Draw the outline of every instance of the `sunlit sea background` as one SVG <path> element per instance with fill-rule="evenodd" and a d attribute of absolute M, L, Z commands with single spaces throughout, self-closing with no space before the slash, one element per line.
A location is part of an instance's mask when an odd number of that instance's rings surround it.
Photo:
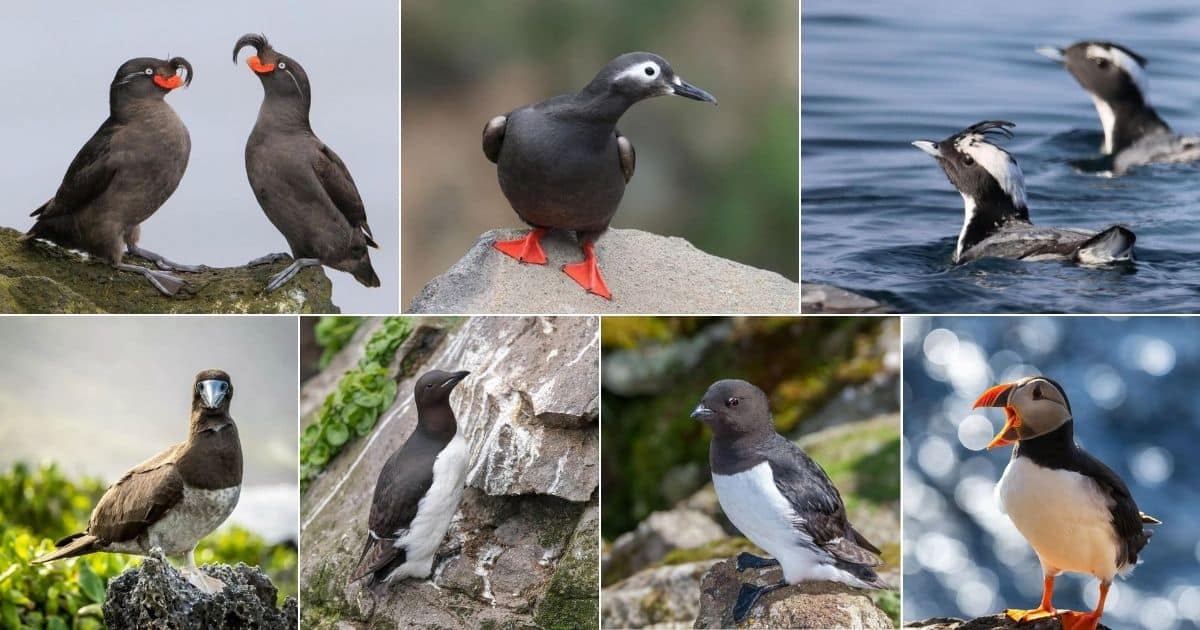
<path fill-rule="evenodd" d="M 971 410 L 972 403 L 988 386 L 1042 373 L 1064 385 L 1074 412 L 1076 441 L 1124 478 L 1140 508 L 1162 520 L 1130 577 L 1118 580 L 1109 594 L 1103 621 L 1111 627 L 1163 630 L 1200 627 L 1200 464 L 1194 454 L 1200 433 L 1200 389 L 1200 322 L 1190 318 L 906 317 L 904 323 L 904 617 L 907 622 L 938 616 L 975 617 L 1009 608 L 1036 608 L 1042 589 L 1041 569 L 1032 549 L 997 506 L 993 489 L 1008 462 L 1011 449 L 982 450 L 1004 421 L 999 410 Z M 1096 578 L 1065 574 L 1056 584 L 1054 604 L 1061 609 L 1090 610 L 1098 599 Z"/>
<path fill-rule="evenodd" d="M 1092 101 L 1061 66 L 1033 52 L 1038 45 L 1065 46 L 1082 39 L 1109 39 L 1125 44 L 1149 59 L 1150 100 L 1177 132 L 1200 133 L 1200 4 L 1190 0 L 1054 2 L 1016 0 L 1000 3 L 807 0 L 802 14 L 802 278 L 823 282 L 862 292 L 904 313 L 1065 312 L 1196 312 L 1200 307 L 1200 181 L 1197 165 L 1158 165 L 1115 179 L 1082 172 L 1070 162 L 1098 155 L 1102 134 Z M 1094 228 L 1123 222 L 1137 233 L 1137 265 L 1091 270 L 1059 263 L 986 260 L 955 267 L 950 261 L 963 218 L 963 203 L 934 160 L 909 145 L 915 139 L 939 140 L 984 118 L 1015 121 L 1016 138 L 1006 143 L 1025 173 L 1032 220 L 1040 225 Z"/>

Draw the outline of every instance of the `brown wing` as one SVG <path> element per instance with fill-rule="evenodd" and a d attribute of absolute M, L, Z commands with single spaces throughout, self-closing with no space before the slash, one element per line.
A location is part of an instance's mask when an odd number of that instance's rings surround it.
<path fill-rule="evenodd" d="M 97 197 L 106 190 L 114 174 L 109 158 L 109 148 L 116 126 L 111 118 L 104 123 L 75 156 L 53 198 L 31 213 L 31 216 L 49 217 L 70 214 Z"/>
<path fill-rule="evenodd" d="M 367 245 L 378 248 L 368 224 L 364 204 L 353 180 L 345 164 L 335 152 L 326 145 L 322 144 L 320 154 L 314 165 L 314 171 L 327 194 L 353 227 L 362 230 L 367 238 Z"/>
<path fill-rule="evenodd" d="M 497 163 L 504 138 L 507 121 L 507 116 L 496 116 L 487 123 L 483 131 L 482 142 L 482 147 L 486 157 L 493 163 Z"/>
<path fill-rule="evenodd" d="M 636 163 L 636 155 L 632 143 L 617 130 L 615 131 L 617 139 L 621 170 L 626 183 L 630 181 L 634 174 Z"/>
<path fill-rule="evenodd" d="M 159 520 L 169 510 L 182 500 L 184 485 L 183 480 L 174 463 L 167 457 L 159 456 L 129 471 L 102 496 L 92 514 L 87 533 L 107 543 L 132 540 L 144 533 L 148 527 Z"/>

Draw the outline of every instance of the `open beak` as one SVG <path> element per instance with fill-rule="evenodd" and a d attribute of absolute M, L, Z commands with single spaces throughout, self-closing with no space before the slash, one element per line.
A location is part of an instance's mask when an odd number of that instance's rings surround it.
<path fill-rule="evenodd" d="M 690 415 L 691 418 L 700 420 L 706 422 L 710 421 L 716 417 L 716 413 L 711 409 L 702 403 L 700 403 L 695 408 Z"/>
<path fill-rule="evenodd" d="M 213 379 L 199 382 L 201 400 L 204 407 L 211 409 L 219 408 L 228 393 L 229 387 L 229 383 L 225 381 Z"/>
<path fill-rule="evenodd" d="M 1020 415 L 1015 408 L 1009 405 L 1009 400 L 1012 392 L 1015 388 L 1015 383 L 996 385 L 984 392 L 975 402 L 972 408 L 976 409 L 982 407 L 1003 407 L 1006 414 L 1006 422 L 1002 429 L 987 446 L 988 449 L 1007 446 L 1020 439 L 1023 423 Z"/>
<path fill-rule="evenodd" d="M 932 157 L 936 158 L 940 158 L 940 151 L 936 142 L 925 140 L 920 140 L 910 143 L 915 147 Z"/>
<path fill-rule="evenodd" d="M 695 100 L 705 102 L 710 102 L 717 106 L 717 99 L 711 94 L 706 91 L 688 83 L 676 77 L 678 82 L 672 84 L 673 94 Z"/>
<path fill-rule="evenodd" d="M 441 384 L 441 388 L 451 389 L 467 377 L 471 373 L 468 371 L 460 371 L 454 373 L 445 381 Z"/>
<path fill-rule="evenodd" d="M 1059 48 L 1048 46 L 1040 46 L 1035 49 L 1035 52 L 1059 63 L 1065 63 L 1066 59 L 1064 50 Z"/>

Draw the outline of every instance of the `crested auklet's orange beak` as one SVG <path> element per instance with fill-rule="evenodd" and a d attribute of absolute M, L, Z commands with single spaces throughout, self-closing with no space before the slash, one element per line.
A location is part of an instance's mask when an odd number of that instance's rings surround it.
<path fill-rule="evenodd" d="M 982 407 L 1004 407 L 1006 415 L 1006 422 L 1002 429 L 987 446 L 988 449 L 1007 446 L 1021 438 L 1020 434 L 1023 423 L 1019 413 L 1013 406 L 1009 405 L 1010 396 L 1016 385 L 1014 382 L 995 386 L 984 392 L 975 402 L 972 408 L 976 409 Z"/>

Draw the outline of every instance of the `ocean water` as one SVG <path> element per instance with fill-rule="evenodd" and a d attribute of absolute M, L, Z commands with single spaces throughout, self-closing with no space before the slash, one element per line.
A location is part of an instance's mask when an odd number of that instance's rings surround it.
<path fill-rule="evenodd" d="M 904 318 L 904 505 L 903 614 L 906 622 L 941 616 L 974 617 L 1012 608 L 1036 608 L 1043 587 L 1040 566 L 1030 546 L 998 507 L 993 490 L 1009 461 L 1011 449 L 982 450 L 1004 421 L 999 409 L 971 410 L 972 402 L 990 386 L 1039 373 L 1063 385 L 1073 409 L 1076 441 L 1124 479 L 1140 509 L 1163 521 L 1139 556 L 1140 564 L 1112 587 L 1102 621 L 1111 628 L 1169 630 L 1200 627 L 1200 468 L 1194 452 L 1200 422 L 1192 411 L 1200 402 L 1195 384 L 1200 375 L 1200 322 L 1194 318 L 1020 317 Z M 1091 610 L 1098 598 L 1098 579 L 1066 573 L 1057 579 L 1053 603 L 1060 609 Z"/>
<path fill-rule="evenodd" d="M 830 283 L 869 295 L 902 312 L 986 313 L 991 312 L 1200 312 L 1200 165 L 1152 165 L 1115 179 L 1083 171 L 1072 162 L 1098 156 L 1103 135 L 1092 102 L 1065 69 L 1033 51 L 1039 45 L 1065 46 L 1082 39 L 1107 39 L 1124 44 L 1149 59 L 1150 101 L 1177 133 L 1200 134 L 1200 3 L 1171 0 L 1159 2 L 1102 1 L 1061 3 L 1020 0 L 998 3 L 864 1 L 851 3 L 809 0 L 802 7 L 802 273 L 804 280 Z M 1015 156 L 1025 174 L 1031 217 L 1036 224 L 1094 229 L 1121 222 L 1137 233 L 1136 263 L 1089 269 L 1061 263 L 984 260 L 957 267 L 950 262 L 963 218 L 963 202 L 935 161 L 909 144 L 916 139 L 939 140 L 984 118 L 1015 121 L 1015 138 L 1002 144 Z"/>

